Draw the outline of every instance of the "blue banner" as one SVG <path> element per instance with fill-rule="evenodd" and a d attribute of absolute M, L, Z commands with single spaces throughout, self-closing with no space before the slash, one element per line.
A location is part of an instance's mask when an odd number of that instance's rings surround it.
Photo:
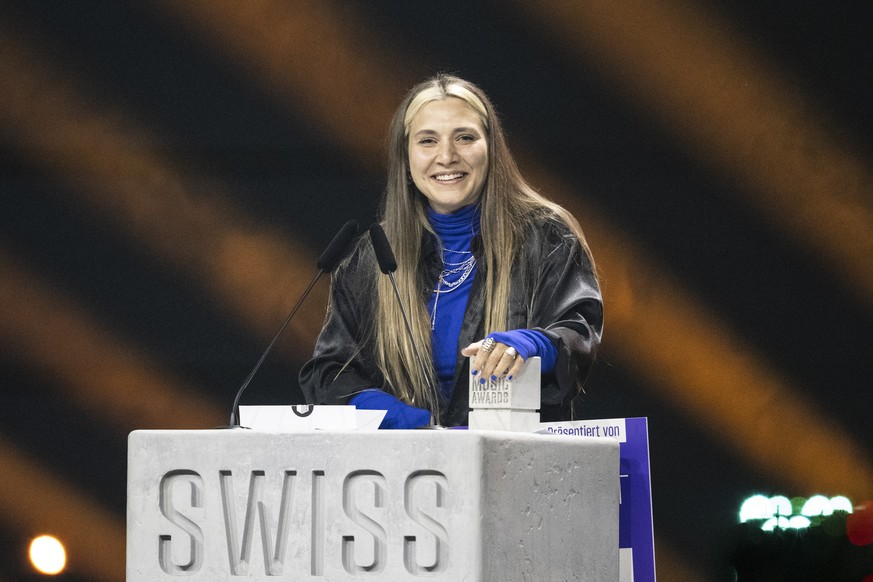
<path fill-rule="evenodd" d="M 621 494 L 619 514 L 620 582 L 656 582 L 655 565 L 647 418 L 636 418 L 574 421 L 566 422 L 543 423 L 541 432 L 566 435 L 617 439 L 620 444 L 620 490 Z"/>

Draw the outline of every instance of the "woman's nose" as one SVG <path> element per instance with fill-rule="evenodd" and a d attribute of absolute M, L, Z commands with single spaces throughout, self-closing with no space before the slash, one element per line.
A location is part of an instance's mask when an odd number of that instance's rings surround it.
<path fill-rule="evenodd" d="M 448 164 L 453 162 L 456 158 L 456 151 L 454 143 L 450 141 L 441 143 L 437 161 L 442 164 Z"/>

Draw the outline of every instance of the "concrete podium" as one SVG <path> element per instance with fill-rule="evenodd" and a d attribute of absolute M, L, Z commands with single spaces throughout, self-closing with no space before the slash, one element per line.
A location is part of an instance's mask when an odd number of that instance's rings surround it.
<path fill-rule="evenodd" d="M 619 445 L 611 439 L 457 430 L 351 432 L 325 431 L 278 434 L 233 429 L 192 431 L 135 431 L 128 437 L 127 582 L 255 580 L 356 580 L 405 581 L 410 580 L 522 582 L 616 581 L 618 572 Z"/>

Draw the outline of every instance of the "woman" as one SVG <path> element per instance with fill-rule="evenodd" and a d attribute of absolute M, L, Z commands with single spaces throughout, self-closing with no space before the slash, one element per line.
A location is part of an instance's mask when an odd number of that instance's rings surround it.
<path fill-rule="evenodd" d="M 413 428 L 433 423 L 452 426 L 468 423 L 468 375 L 484 379 L 515 375 L 528 357 L 542 357 L 542 421 L 572 418 L 571 406 L 593 361 L 602 334 L 602 303 L 593 261 L 578 222 L 562 208 L 539 195 L 523 180 L 507 147 L 501 125 L 488 98 L 478 87 L 454 76 L 439 75 L 414 87 L 393 117 L 389 138 L 388 182 L 382 206 L 383 226 L 399 264 L 394 276 L 409 317 L 415 345 L 411 343 L 389 279 L 379 273 L 369 239 L 363 237 L 352 254 L 335 273 L 327 318 L 312 359 L 300 372 L 301 385 L 310 404 L 353 404 L 360 408 L 388 410 L 381 428 Z M 414 345 L 424 354 L 432 354 L 433 368 L 425 372 L 417 362 Z"/>

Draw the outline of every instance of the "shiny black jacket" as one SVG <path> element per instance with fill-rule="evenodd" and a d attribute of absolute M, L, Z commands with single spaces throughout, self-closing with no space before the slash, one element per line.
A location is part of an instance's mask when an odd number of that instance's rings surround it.
<path fill-rule="evenodd" d="M 533 329 L 543 332 L 556 346 L 558 355 L 554 370 L 542 376 L 542 421 L 572 419 L 571 403 L 579 393 L 592 364 L 601 338 L 603 319 L 601 294 L 590 260 L 568 228 L 561 222 L 544 219 L 530 224 L 525 234 L 523 248 L 514 261 L 509 311 L 508 329 Z M 381 276 L 368 240 L 362 239 L 353 254 L 335 273 L 331 291 L 331 302 L 325 324 L 319 336 L 313 357 L 300 371 L 300 383 L 308 402 L 318 404 L 348 404 L 348 398 L 362 390 L 377 387 L 391 392 L 375 362 L 372 338 L 375 277 Z M 467 425 L 469 359 L 459 355 L 461 349 L 487 335 L 484 326 L 484 283 L 481 268 L 473 284 L 458 341 L 458 355 L 452 399 L 441 406 L 442 423 L 447 426 Z M 427 232 L 419 276 L 423 302 L 427 301 L 434 288 L 442 266 L 433 236 Z M 479 238 L 473 240 L 473 252 L 479 256 Z"/>

